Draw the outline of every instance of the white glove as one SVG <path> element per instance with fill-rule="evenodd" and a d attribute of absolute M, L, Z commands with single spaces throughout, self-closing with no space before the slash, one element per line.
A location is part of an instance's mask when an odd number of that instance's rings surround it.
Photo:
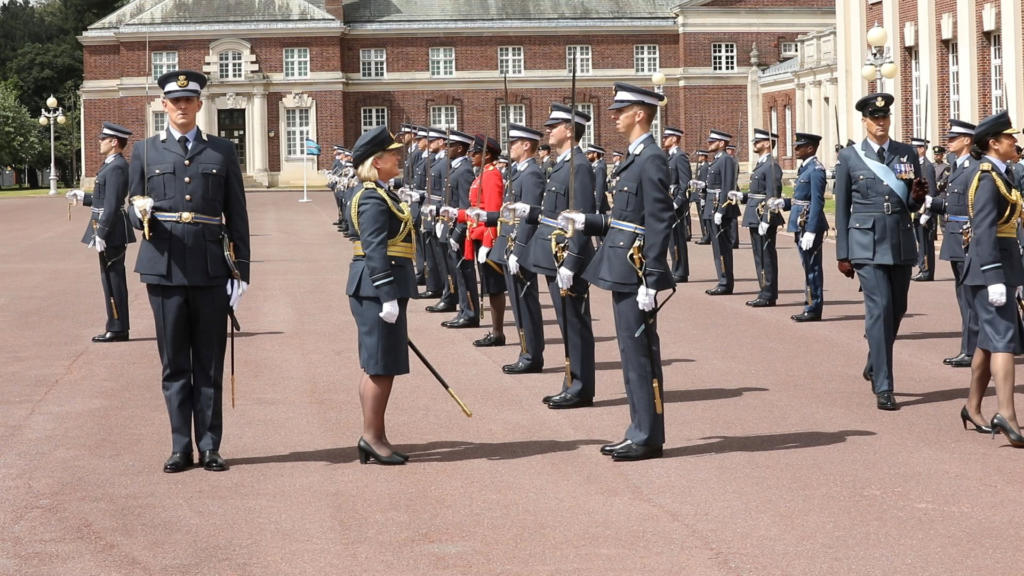
<path fill-rule="evenodd" d="M 477 207 L 471 207 L 466 209 L 466 213 L 467 217 L 473 220 L 478 222 L 482 222 L 486 220 L 487 215 L 487 211 Z"/>
<path fill-rule="evenodd" d="M 453 238 L 449 238 L 449 244 L 451 251 L 457 253 L 460 251 L 460 247 L 458 242 Z"/>
<path fill-rule="evenodd" d="M 657 291 L 653 289 L 650 289 L 642 285 L 638 289 L 637 298 L 636 298 L 639 309 L 645 312 L 653 310 L 655 306 L 656 295 Z"/>
<path fill-rule="evenodd" d="M 521 218 L 525 217 L 529 213 L 531 206 L 528 204 L 521 202 L 516 202 L 511 205 L 510 209 L 514 210 L 517 218 Z"/>
<path fill-rule="evenodd" d="M 780 211 L 785 208 L 785 199 L 780 197 L 778 198 L 772 198 L 768 200 L 768 204 L 769 208 L 773 210 Z"/>
<path fill-rule="evenodd" d="M 716 212 L 713 217 L 713 221 L 716 226 L 720 226 L 722 223 L 723 219 L 723 215 L 720 213 Z"/>
<path fill-rule="evenodd" d="M 767 232 L 769 227 L 768 223 L 762 221 L 762 222 L 759 223 L 758 228 L 758 233 L 761 237 L 762 236 L 766 235 Z"/>
<path fill-rule="evenodd" d="M 490 251 L 490 247 L 485 246 L 481 246 L 478 251 L 477 256 L 477 261 L 481 263 L 485 263 L 487 261 L 487 257 Z"/>
<path fill-rule="evenodd" d="M 923 209 L 926 210 L 930 209 L 930 207 L 933 202 L 934 198 L 930 195 L 926 195 L 924 200 Z"/>
<path fill-rule="evenodd" d="M 435 226 L 434 233 L 435 231 L 435 235 L 439 240 L 442 236 L 443 232 L 443 223 L 441 222 L 437 222 L 436 224 L 435 222 Z"/>
<path fill-rule="evenodd" d="M 1006 287 L 1004 283 L 996 283 L 998 284 L 989 285 L 987 289 L 988 291 L 988 302 L 992 305 L 998 307 L 1005 305 L 1007 300 Z"/>
<path fill-rule="evenodd" d="M 919 222 L 921 226 L 925 226 L 930 219 L 931 218 L 930 213 L 924 212 L 926 213 L 922 213 L 919 219 Z"/>
<path fill-rule="evenodd" d="M 379 317 L 389 324 L 394 324 L 398 318 L 399 310 L 398 301 L 393 299 L 382 303 L 382 310 L 379 314 Z"/>
<path fill-rule="evenodd" d="M 560 266 L 557 270 L 556 281 L 559 288 L 563 290 L 568 290 L 571 286 L 573 282 L 574 273 L 564 266 Z"/>
<path fill-rule="evenodd" d="M 400 197 L 404 200 L 410 204 L 418 202 L 422 196 L 421 193 L 415 190 L 406 188 L 402 188 L 400 192 Z"/>
<path fill-rule="evenodd" d="M 799 245 L 802 250 L 806 251 L 811 249 L 816 237 L 816 233 L 808 232 L 804 232 L 800 239 Z"/>
<path fill-rule="evenodd" d="M 104 252 L 106 245 L 104 239 L 98 236 L 95 236 L 94 241 L 94 246 L 97 252 Z"/>
<path fill-rule="evenodd" d="M 84 200 L 84 191 L 80 189 L 73 189 L 66 193 L 66 198 L 70 201 L 74 200 L 80 203 Z"/>
<path fill-rule="evenodd" d="M 456 220 L 458 215 L 458 209 L 454 207 L 448 206 L 444 206 L 439 209 L 439 215 L 443 218 L 447 218 L 451 220 Z"/>
<path fill-rule="evenodd" d="M 427 217 L 434 217 L 436 213 L 436 205 L 432 204 L 426 206 L 421 210 L 421 214 Z"/>
<path fill-rule="evenodd" d="M 242 280 L 232 278 L 227 281 L 226 290 L 229 297 L 229 304 L 233 310 L 236 310 L 242 296 L 246 291 L 248 287 L 248 283 Z"/>
<path fill-rule="evenodd" d="M 142 212 L 146 212 L 146 214 L 151 214 L 154 203 L 154 200 L 150 197 L 136 197 L 132 203 L 134 212 L 138 218 L 143 219 L 143 215 Z"/>
<path fill-rule="evenodd" d="M 743 197 L 743 193 L 739 191 L 727 191 L 727 199 L 732 200 L 736 202 L 741 202 Z"/>
<path fill-rule="evenodd" d="M 520 265 L 519 267 L 518 258 L 515 254 L 511 254 L 507 260 L 508 267 L 511 274 L 515 275 L 519 273 Z"/>
<path fill-rule="evenodd" d="M 691 179 L 688 184 L 695 189 L 700 190 L 706 188 L 706 182 L 696 179 Z"/>
<path fill-rule="evenodd" d="M 559 225 L 567 229 L 583 229 L 585 221 L 585 216 L 583 213 L 575 211 L 563 211 L 557 218 Z"/>

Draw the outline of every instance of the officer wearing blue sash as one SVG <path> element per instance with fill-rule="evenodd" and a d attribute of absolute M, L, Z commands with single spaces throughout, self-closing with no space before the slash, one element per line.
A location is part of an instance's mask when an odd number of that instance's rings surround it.
<path fill-rule="evenodd" d="M 823 287 L 822 244 L 829 227 L 824 212 L 826 171 L 816 155 L 822 136 L 808 133 L 795 132 L 794 156 L 803 162 L 798 170 L 793 197 L 785 200 L 784 209 L 791 211 L 787 231 L 793 232 L 805 274 L 806 304 L 802 312 L 790 317 L 797 322 L 817 321 L 821 319 L 823 307 Z"/>
<path fill-rule="evenodd" d="M 979 163 L 971 155 L 975 125 L 961 120 L 950 119 L 950 129 L 947 135 L 947 148 L 953 158 L 950 170 L 944 179 L 940 180 L 939 196 L 926 198 L 922 219 L 941 216 L 943 235 L 938 258 L 950 263 L 954 279 L 954 287 L 961 319 L 960 353 L 942 360 L 944 364 L 955 367 L 970 367 L 977 341 L 978 330 L 977 319 L 970 305 L 970 298 L 963 281 L 965 272 L 964 263 L 966 256 L 963 241 L 963 231 L 968 221 L 968 206 L 967 191 Z"/>
<path fill-rule="evenodd" d="M 836 256 L 840 272 L 850 278 L 857 274 L 864 295 L 865 311 L 865 328 L 869 351 L 863 377 L 871 382 L 878 409 L 891 411 L 899 408 L 893 396 L 893 346 L 906 308 L 911 272 L 917 256 L 911 213 L 920 206 L 927 191 L 915 150 L 911 146 L 889 139 L 891 108 L 894 98 L 888 93 L 875 93 L 860 99 L 855 107 L 861 114 L 867 136 L 860 144 L 844 148 L 838 155 L 835 190 L 837 239 Z"/>

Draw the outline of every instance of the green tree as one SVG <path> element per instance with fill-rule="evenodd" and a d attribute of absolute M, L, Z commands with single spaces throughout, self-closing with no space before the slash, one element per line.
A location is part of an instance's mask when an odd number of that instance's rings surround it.
<path fill-rule="evenodd" d="M 21 169 L 40 154 L 44 148 L 42 134 L 38 120 L 20 103 L 16 89 L 10 82 L 0 82 L 0 166 Z"/>

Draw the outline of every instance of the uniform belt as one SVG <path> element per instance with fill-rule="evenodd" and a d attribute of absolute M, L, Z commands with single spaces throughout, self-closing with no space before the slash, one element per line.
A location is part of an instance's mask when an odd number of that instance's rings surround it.
<path fill-rule="evenodd" d="M 92 213 L 101 215 L 104 213 L 105 209 L 101 207 L 100 208 L 94 207 L 92 207 L 91 210 Z"/>
<path fill-rule="evenodd" d="M 645 233 L 645 228 L 642 226 L 628 222 L 614 219 L 611 219 L 610 223 L 610 227 L 642 235 Z"/>
<path fill-rule="evenodd" d="M 808 206 L 810 205 L 810 201 L 791 199 L 791 203 L 792 205 L 801 206 Z"/>
<path fill-rule="evenodd" d="M 390 256 L 400 257 L 412 259 L 415 255 L 415 246 L 411 243 L 403 242 L 401 243 L 387 246 L 386 253 Z M 355 240 L 353 246 L 354 256 L 360 257 L 366 255 L 362 247 L 361 241 Z"/>
<path fill-rule="evenodd" d="M 173 213 L 167 212 L 153 212 L 152 216 L 161 221 L 170 222 L 192 223 L 213 224 L 218 225 L 223 223 L 220 217 L 209 216 L 193 212 L 177 212 Z"/>
<path fill-rule="evenodd" d="M 754 193 L 749 193 L 747 194 L 748 200 L 761 200 L 766 198 L 767 196 L 766 194 Z"/>
<path fill-rule="evenodd" d="M 547 217 L 542 216 L 538 219 L 541 224 L 545 224 L 553 227 L 557 229 L 563 229 L 563 226 L 559 224 L 559 223 L 556 219 L 552 219 Z"/>
<path fill-rule="evenodd" d="M 955 222 L 968 222 L 969 218 L 966 216 L 957 216 L 953 215 L 955 216 L 946 216 L 946 220 L 948 221 Z"/>
<path fill-rule="evenodd" d="M 432 202 L 440 203 L 443 202 L 443 197 L 439 195 L 431 194 L 429 194 L 429 197 Z"/>

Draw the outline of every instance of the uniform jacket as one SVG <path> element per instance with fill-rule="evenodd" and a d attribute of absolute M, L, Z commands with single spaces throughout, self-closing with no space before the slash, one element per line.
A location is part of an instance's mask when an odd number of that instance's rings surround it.
<path fill-rule="evenodd" d="M 787 231 L 795 233 L 800 232 L 798 223 L 802 213 L 807 210 L 807 219 L 804 231 L 820 235 L 828 230 L 828 223 L 825 216 L 824 208 L 826 181 L 826 170 L 816 156 L 805 160 L 797 172 L 797 180 L 792 198 L 786 200 L 785 209 L 791 210 Z M 810 203 L 806 205 L 794 203 L 793 200 Z"/>
<path fill-rule="evenodd" d="M 470 189 L 475 178 L 471 160 L 467 157 L 462 157 L 457 166 L 453 165 L 448 176 L 450 189 L 448 193 L 450 205 L 461 210 L 470 207 Z M 450 234 L 452 239 L 461 244 L 467 240 L 467 226 L 466 221 L 456 223 L 450 227 Z"/>
<path fill-rule="evenodd" d="M 667 265 L 667 255 L 671 229 L 675 219 L 669 188 L 669 171 L 667 155 L 656 144 L 653 137 L 648 134 L 641 141 L 638 147 L 622 161 L 615 174 L 618 178 L 614 191 L 612 215 L 587 214 L 584 230 L 585 235 L 604 235 L 604 241 L 584 273 L 584 278 L 595 285 L 608 290 L 636 292 L 642 280 L 628 258 L 628 254 L 640 236 L 636 232 L 623 230 L 612 225 L 612 220 L 643 226 L 643 282 L 648 288 L 659 290 L 672 288 L 674 283 Z"/>
<path fill-rule="evenodd" d="M 678 212 L 685 212 L 690 201 L 689 192 L 689 183 L 692 178 L 692 170 L 689 157 L 682 149 L 677 147 L 669 156 L 668 162 L 669 170 L 669 179 L 670 191 L 674 185 L 672 196 L 674 209 Z"/>
<path fill-rule="evenodd" d="M 937 195 L 937 178 L 935 166 L 930 160 L 925 157 L 920 157 L 921 169 L 921 173 L 927 182 L 928 184 L 928 194 L 932 196 Z"/>
<path fill-rule="evenodd" d="M 534 206 L 541 206 L 546 182 L 540 167 L 535 159 L 530 159 L 522 170 L 517 169 L 509 181 L 506 191 L 506 202 L 521 202 Z M 537 229 L 537 224 L 528 222 L 524 217 L 514 228 L 515 238 L 515 244 L 512 248 L 512 252 L 519 259 L 524 258 L 530 241 Z M 494 251 L 499 250 L 501 236 L 499 232 L 499 241 L 496 245 Z M 499 261 L 496 254 L 494 259 L 500 262 L 504 260 L 503 252 Z M 500 227 L 502 231 L 508 230 L 509 226 L 505 225 Z"/>
<path fill-rule="evenodd" d="M 835 201 L 837 237 L 836 259 L 860 263 L 886 265 L 913 265 L 917 258 L 916 240 L 910 214 L 917 208 L 908 191 L 909 206 L 882 180 L 877 177 L 852 146 L 840 150 L 836 168 Z M 921 167 L 913 147 L 890 139 L 885 158 L 887 167 L 895 172 L 897 164 L 909 164 L 916 179 L 921 177 Z M 875 152 L 867 139 L 858 144 L 869 158 L 875 157 Z M 909 188 L 912 182 L 906 179 Z"/>
<path fill-rule="evenodd" d="M 746 205 L 743 215 L 742 225 L 748 227 L 757 227 L 762 219 L 757 212 L 757 207 L 769 197 L 777 197 L 781 195 L 782 183 L 782 168 L 769 156 L 762 156 L 758 161 L 751 172 L 751 179 L 748 192 L 743 195 L 742 203 Z M 776 212 L 771 212 L 769 224 L 774 225 L 781 225 L 783 221 L 782 216 Z"/>
<path fill-rule="evenodd" d="M 412 250 L 413 239 L 411 213 L 403 211 L 400 198 L 394 193 L 373 182 L 364 182 L 353 198 L 352 213 L 356 215 L 350 227 L 352 239 L 360 242 L 364 255 L 354 256 L 350 267 L 346 290 L 347 295 L 378 298 L 381 302 L 412 297 L 416 294 L 416 282 L 412 259 L 387 254 L 388 243 L 404 234 L 398 243 L 405 245 L 407 250 Z"/>
<path fill-rule="evenodd" d="M 996 185 L 996 179 L 1000 180 L 1009 192 L 1015 189 L 1012 179 L 997 169 L 987 158 L 983 156 L 972 180 L 977 179 L 977 186 L 973 200 L 973 213 L 970 217 L 971 229 L 971 238 L 965 261 L 966 274 L 963 283 L 967 285 L 986 286 L 1001 283 L 1012 287 L 1024 285 L 1024 265 L 1021 258 L 1021 248 L 1019 240 L 1019 222 L 1015 224 L 1018 237 L 997 237 L 997 225 L 1011 207 L 1011 202 L 1001 194 Z M 1015 201 L 1021 202 L 1018 194 Z"/>
<path fill-rule="evenodd" d="M 469 195 L 470 205 L 492 213 L 500 211 L 504 189 L 504 182 L 500 172 L 493 163 L 485 166 L 478 176 L 472 182 Z M 473 241 L 479 241 L 484 247 L 493 248 L 497 235 L 497 225 L 484 222 L 471 223 L 466 244 L 466 259 L 475 260 Z M 464 210 L 459 210 L 459 221 L 464 223 L 468 221 Z"/>
<path fill-rule="evenodd" d="M 154 199 L 153 211 L 173 213 L 190 212 L 223 219 L 223 225 L 159 221 L 154 216 L 149 219 L 151 238 L 141 242 L 135 268 L 144 283 L 170 285 L 207 286 L 225 283 L 230 273 L 223 249 L 222 236 L 225 232 L 234 245 L 237 267 L 243 281 L 250 282 L 250 257 L 249 224 L 240 168 L 233 142 L 205 134 L 198 130 L 187 156 L 167 131 L 134 144 L 130 168 L 130 196 L 145 195 Z M 134 227 L 142 230 L 142 222 L 130 213 Z"/>
<path fill-rule="evenodd" d="M 447 197 L 448 191 L 446 178 L 446 174 L 449 170 L 449 159 L 443 156 L 439 158 L 439 154 L 435 154 L 433 158 L 425 159 L 425 164 L 429 162 L 430 166 L 429 183 L 431 195 L 439 199 L 440 205 L 448 204 L 451 200 Z"/>
<path fill-rule="evenodd" d="M 947 177 L 943 192 L 932 201 L 929 212 L 943 215 L 943 237 L 939 256 L 941 260 L 961 262 L 966 258 L 962 243 L 963 238 L 962 229 L 966 223 L 966 218 L 968 214 L 967 197 L 968 189 L 979 164 L 972 156 L 967 156 L 962 165 L 958 163 L 954 164 Z"/>
<path fill-rule="evenodd" d="M 707 201 L 705 209 L 706 217 L 710 219 L 716 211 L 722 213 L 725 219 L 738 217 L 740 213 L 739 207 L 735 205 L 725 206 L 728 192 L 736 189 L 736 177 L 737 163 L 734 157 L 723 151 L 719 151 L 708 167 L 706 179 Z"/>
<path fill-rule="evenodd" d="M 594 175 L 594 187 L 595 203 L 598 213 L 605 214 L 610 210 L 607 194 L 608 186 L 608 176 L 607 165 L 604 159 L 600 158 L 592 164 Z"/>
<path fill-rule="evenodd" d="M 574 167 L 574 177 L 573 205 L 569 205 L 569 185 L 570 169 L 568 159 L 556 163 L 547 182 L 540 207 L 535 206 L 527 217 L 528 223 L 538 225 L 527 249 L 525 265 L 533 272 L 552 276 L 556 274 L 557 266 L 551 247 L 551 235 L 554 230 L 553 226 L 539 222 L 540 217 L 556 220 L 560 213 L 570 209 L 589 214 L 595 214 L 593 172 L 585 156 L 578 147 L 574 147 L 571 156 Z M 568 253 L 562 265 L 576 274 L 583 272 L 593 255 L 593 243 L 582 234 L 574 234 L 568 241 Z"/>
<path fill-rule="evenodd" d="M 108 247 L 119 247 L 137 241 L 124 206 L 128 191 L 128 163 L 121 154 L 116 154 L 111 161 L 103 164 L 97 173 L 93 193 L 84 197 L 83 204 L 92 207 L 92 213 L 82 240 L 83 244 L 90 244 L 96 236 L 102 238 Z M 96 222 L 95 231 L 92 222 Z"/>

